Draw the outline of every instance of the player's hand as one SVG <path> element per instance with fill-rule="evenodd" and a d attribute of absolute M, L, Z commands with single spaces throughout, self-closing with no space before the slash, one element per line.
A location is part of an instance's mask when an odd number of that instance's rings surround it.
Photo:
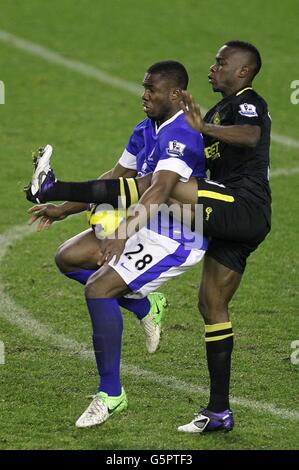
<path fill-rule="evenodd" d="M 102 240 L 101 247 L 102 254 L 98 261 L 98 265 L 106 264 L 115 257 L 113 264 L 115 265 L 119 262 L 120 257 L 124 250 L 126 242 L 126 239 L 114 239 L 104 238 L 106 239 Z"/>
<path fill-rule="evenodd" d="M 39 223 L 36 231 L 41 231 L 50 228 L 54 221 L 59 221 L 64 220 L 67 216 L 62 206 L 49 203 L 46 204 L 41 204 L 33 206 L 29 209 L 28 208 L 28 213 L 32 214 L 32 215 L 28 222 L 28 225 L 31 225 L 39 219 Z"/>
<path fill-rule="evenodd" d="M 204 122 L 202 118 L 200 108 L 198 104 L 194 100 L 191 94 L 186 91 L 182 91 L 182 99 L 180 102 L 181 109 L 183 110 L 187 121 L 189 125 L 199 132 L 202 132 L 204 126 Z"/>

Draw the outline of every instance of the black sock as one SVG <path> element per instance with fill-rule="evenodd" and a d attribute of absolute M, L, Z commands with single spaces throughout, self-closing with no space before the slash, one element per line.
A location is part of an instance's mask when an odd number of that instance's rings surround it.
<path fill-rule="evenodd" d="M 210 399 L 207 408 L 211 411 L 218 412 L 223 411 L 229 408 L 229 390 L 231 363 L 231 356 L 233 348 L 233 335 L 231 322 L 228 322 L 211 325 L 205 325 L 205 335 L 207 358 L 208 366 L 210 377 Z"/>
<path fill-rule="evenodd" d="M 58 181 L 48 190 L 44 192 L 40 202 L 55 201 L 63 201 L 80 202 L 104 204 L 109 204 L 115 208 L 125 208 L 137 202 L 139 198 L 138 188 L 136 182 L 133 178 L 126 179 L 122 178 L 112 179 L 93 180 L 85 182 L 64 182 Z"/>

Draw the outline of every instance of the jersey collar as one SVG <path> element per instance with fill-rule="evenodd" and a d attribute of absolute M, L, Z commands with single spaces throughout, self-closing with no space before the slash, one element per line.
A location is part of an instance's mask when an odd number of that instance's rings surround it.
<path fill-rule="evenodd" d="M 247 87 L 246 87 L 242 89 L 237 92 L 236 92 L 235 96 L 239 96 L 240 95 L 244 92 L 248 90 L 253 90 L 253 87 L 249 86 Z"/>
<path fill-rule="evenodd" d="M 183 114 L 183 110 L 181 110 L 179 111 L 169 119 L 162 124 L 158 129 L 156 121 L 155 123 L 155 130 L 156 134 L 158 134 L 162 128 L 171 123 L 175 120 L 178 119 L 176 118 L 182 114 Z"/>

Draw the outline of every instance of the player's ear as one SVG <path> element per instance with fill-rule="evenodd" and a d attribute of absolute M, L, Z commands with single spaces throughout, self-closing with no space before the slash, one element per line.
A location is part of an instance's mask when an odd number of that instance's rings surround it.
<path fill-rule="evenodd" d="M 247 76 L 249 72 L 249 67 L 247 65 L 243 65 L 245 66 L 242 66 L 239 73 L 239 77 L 243 78 Z"/>
<path fill-rule="evenodd" d="M 172 89 L 171 95 L 171 99 L 174 101 L 183 99 L 182 98 L 182 93 L 180 88 L 174 88 L 176 89 Z"/>

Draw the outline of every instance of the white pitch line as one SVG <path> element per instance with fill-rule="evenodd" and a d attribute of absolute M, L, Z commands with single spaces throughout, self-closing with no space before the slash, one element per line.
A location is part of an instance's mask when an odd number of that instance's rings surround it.
<path fill-rule="evenodd" d="M 118 78 L 111 75 L 91 65 L 75 60 L 67 58 L 58 53 L 38 44 L 32 42 L 16 36 L 0 29 L 0 41 L 8 44 L 16 48 L 41 58 L 47 61 L 64 67 L 90 78 L 93 78 L 100 82 L 136 95 L 141 96 L 142 88 L 135 83 Z"/>
<path fill-rule="evenodd" d="M 32 42 L 14 35 L 3 30 L 0 30 L 0 41 L 50 62 L 64 67 L 79 73 L 82 75 L 95 79 L 100 82 L 108 85 L 131 93 L 140 97 L 142 92 L 142 87 L 133 82 L 122 79 L 111 75 L 93 66 L 80 61 L 67 58 L 60 54 L 41 45 Z M 273 141 L 284 146 L 299 148 L 299 141 L 290 137 L 272 133 L 271 136 Z M 202 112 L 206 113 L 206 109 L 202 107 Z"/>
<path fill-rule="evenodd" d="M 284 176 L 288 176 L 299 173 L 299 167 L 295 167 L 291 168 L 280 168 L 274 169 L 270 171 L 270 182 L 273 177 Z"/>
<path fill-rule="evenodd" d="M 25 332 L 44 341 L 48 341 L 57 347 L 69 353 L 77 356 L 81 358 L 90 360 L 94 358 L 93 352 L 87 349 L 85 345 L 56 332 L 52 328 L 41 323 L 37 320 L 24 308 L 18 305 L 5 293 L 1 279 L 0 280 L 0 316 L 10 323 L 16 325 Z M 146 370 L 134 365 L 122 363 L 122 372 L 126 374 L 145 379 L 151 382 L 157 383 L 161 386 L 185 393 L 198 394 L 208 396 L 208 389 L 188 383 L 170 376 L 163 376 L 151 371 Z M 237 397 L 232 397 L 230 403 L 248 408 L 256 412 L 269 414 L 273 416 L 294 421 L 299 422 L 299 412 L 286 409 L 278 408 L 275 404 L 261 402 Z M 18 225 L 10 229 L 0 236 L 0 265 L 7 252 L 9 247 L 11 247 L 17 242 L 33 233 L 34 228 L 22 225 Z"/>

